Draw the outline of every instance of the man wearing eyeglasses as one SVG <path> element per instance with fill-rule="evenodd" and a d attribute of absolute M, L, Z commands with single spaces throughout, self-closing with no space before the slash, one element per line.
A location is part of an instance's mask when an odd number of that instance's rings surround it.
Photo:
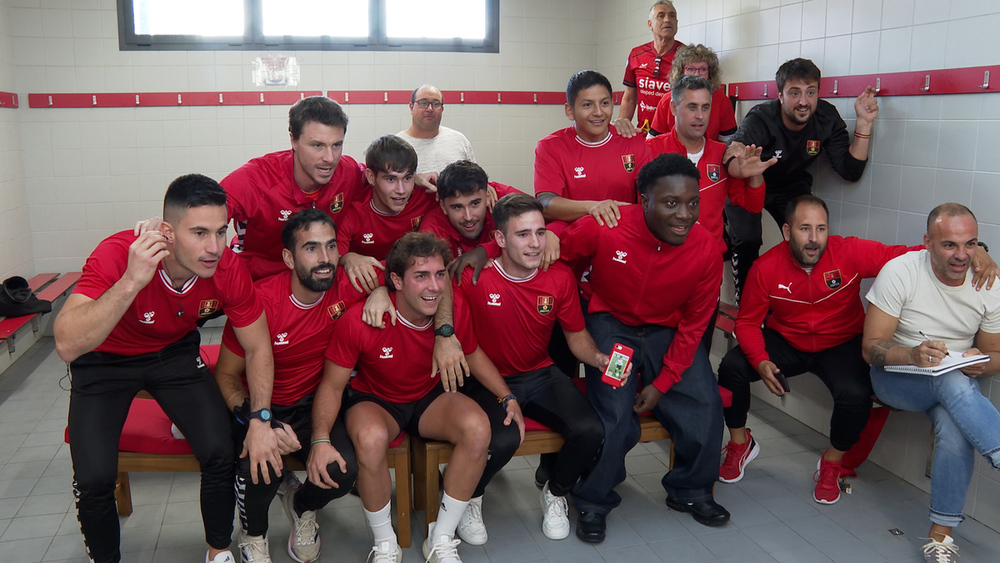
<path fill-rule="evenodd" d="M 755 106 L 748 112 L 724 157 L 723 164 L 730 176 L 741 179 L 749 176 L 737 158 L 749 144 L 762 148 L 761 160 L 777 159 L 777 163 L 764 173 L 767 186 L 764 206 L 779 226 L 787 222 L 784 211 L 789 202 L 798 196 L 812 193 L 812 175 L 806 170 L 824 151 L 837 175 L 850 182 L 857 182 L 865 171 L 872 128 L 878 111 L 875 89 L 869 86 L 855 99 L 856 120 L 853 137 L 835 106 L 819 97 L 821 72 L 810 59 L 796 58 L 782 64 L 776 74 L 778 98 Z M 752 264 L 757 259 L 762 242 L 761 216 L 736 207 L 730 203 L 726 207 L 733 255 L 732 259 L 737 301 Z"/>
<path fill-rule="evenodd" d="M 418 164 L 417 173 L 432 172 L 440 172 L 449 164 L 461 160 L 476 161 L 471 144 L 465 135 L 460 132 L 441 125 L 444 108 L 442 92 L 432 85 L 426 84 L 419 87 L 412 92 L 409 106 L 412 118 L 411 127 L 396 134 L 413 146 L 418 156 Z"/>
<path fill-rule="evenodd" d="M 626 137 L 631 137 L 635 130 L 631 121 L 638 107 L 637 123 L 639 131 L 648 132 L 659 101 L 663 95 L 669 94 L 670 88 L 669 77 L 673 60 L 677 50 L 685 44 L 675 40 L 678 22 L 676 9 L 670 0 L 654 2 L 650 10 L 647 25 L 652 33 L 652 41 L 634 48 L 629 54 L 623 82 L 626 88 L 621 101 L 618 118 L 614 124 L 619 133 Z"/>

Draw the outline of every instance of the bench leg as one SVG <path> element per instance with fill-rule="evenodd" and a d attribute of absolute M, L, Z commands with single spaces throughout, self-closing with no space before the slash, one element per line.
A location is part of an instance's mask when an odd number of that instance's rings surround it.
<path fill-rule="evenodd" d="M 409 452 L 394 454 L 392 462 L 395 470 L 396 480 L 397 521 L 399 545 L 404 548 L 411 547 L 411 517 L 412 505 L 410 477 L 411 476 Z"/>
<path fill-rule="evenodd" d="M 424 484 L 426 480 L 427 455 L 425 443 L 418 438 L 413 438 L 411 451 L 412 455 L 413 497 L 413 504 L 416 509 L 423 509 L 426 505 L 427 492 Z"/>
<path fill-rule="evenodd" d="M 114 493 L 117 504 L 118 512 L 119 516 L 130 516 L 133 511 L 131 497 L 129 476 L 128 472 L 119 472 Z"/>
<path fill-rule="evenodd" d="M 425 519 L 426 523 L 436 522 L 440 503 L 440 486 L 439 457 L 437 451 L 427 451 L 426 462 L 423 469 L 424 474 L 423 485 L 425 492 Z"/>

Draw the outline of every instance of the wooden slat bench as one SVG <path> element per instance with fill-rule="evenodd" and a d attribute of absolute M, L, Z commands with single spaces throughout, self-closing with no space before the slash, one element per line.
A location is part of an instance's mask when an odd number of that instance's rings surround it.
<path fill-rule="evenodd" d="M 68 293 L 79 279 L 81 272 L 74 272 L 61 275 L 54 273 L 47 273 L 37 275 L 28 280 L 28 284 L 38 299 L 54 302 Z M 16 317 L 11 317 L 0 319 L 0 340 L 6 343 L 10 356 L 16 352 L 16 340 L 18 331 L 31 323 L 33 333 L 37 333 L 39 329 L 39 319 L 42 314 L 32 314 Z"/>

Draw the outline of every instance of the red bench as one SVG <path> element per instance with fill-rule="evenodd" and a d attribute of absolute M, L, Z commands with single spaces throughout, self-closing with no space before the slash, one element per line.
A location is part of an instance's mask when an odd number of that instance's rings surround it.
<path fill-rule="evenodd" d="M 36 275 L 28 281 L 29 286 L 33 291 L 38 299 L 54 302 L 68 293 L 79 279 L 81 272 L 75 272 L 61 275 L 54 273 L 47 273 Z M 32 327 L 32 332 L 37 333 L 39 329 L 38 319 L 42 314 L 33 314 L 16 317 L 11 317 L 0 319 L 0 341 L 6 342 L 9 354 L 14 354 L 16 336 L 17 332 L 30 323 Z"/>

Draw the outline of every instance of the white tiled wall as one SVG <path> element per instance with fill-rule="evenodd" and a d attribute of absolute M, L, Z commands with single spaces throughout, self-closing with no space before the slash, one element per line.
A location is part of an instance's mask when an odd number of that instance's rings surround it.
<path fill-rule="evenodd" d="M 686 43 L 704 43 L 719 52 L 725 81 L 771 80 L 779 63 L 799 55 L 814 60 L 827 75 L 891 72 L 997 64 L 1000 56 L 1000 6 L 994 0 L 965 0 L 958 2 L 920 0 L 674 0 L 680 17 L 678 39 Z M 868 168 L 860 183 L 845 183 L 823 162 L 817 167 L 815 192 L 829 202 L 834 233 L 866 237 L 889 243 L 919 244 L 929 210 L 939 203 L 955 201 L 971 206 L 980 221 L 980 238 L 990 243 L 1000 240 L 1000 160 L 995 157 L 1000 151 L 1000 94 L 882 98 Z M 893 413 L 870 459 L 927 491 L 930 481 L 923 475 L 930 450 L 930 425 L 922 414 Z M 598 65 L 610 77 L 620 82 L 625 55 L 631 47 L 650 40 L 645 24 L 651 2 L 646 0 L 607 0 L 601 10 L 610 15 L 608 41 L 597 46 Z M 828 392 L 815 378 L 792 383 L 795 392 L 782 402 L 763 390 L 761 397 L 817 429 L 828 431 L 831 403 Z M 1000 473 L 980 461 L 966 507 L 966 513 L 1000 530 Z M 837 98 L 834 102 L 851 128 L 854 120 L 853 100 Z M 1000 386 L 987 380 L 983 391 L 1000 406 Z M 737 113 L 744 114 L 753 103 L 741 103 Z M 772 240 L 776 240 L 773 222 L 766 220 Z"/>
<path fill-rule="evenodd" d="M 33 272 L 30 225 L 28 219 L 28 210 L 23 182 L 21 148 L 18 137 L 19 110 L 3 107 L 0 111 L 0 281 L 12 275 L 30 276 Z M 0 1 L 0 91 L 13 92 L 15 87 L 13 60 L 14 56 L 12 44 L 7 32 L 9 9 Z"/>
<path fill-rule="evenodd" d="M 251 59 L 263 55 L 295 55 L 300 65 L 302 90 L 410 89 L 428 81 L 443 89 L 563 90 L 570 74 L 594 62 L 595 0 L 560 0 L 549 2 L 505 0 L 501 3 L 501 54 L 327 52 L 119 52 L 115 1 L 0 0 L 6 3 L 5 18 L 14 81 L 5 89 L 27 92 L 90 92 L 256 90 L 250 79 Z M 10 117 L 23 148 L 23 192 L 30 210 L 18 214 L 29 222 L 34 239 L 34 270 L 67 270 L 80 268 L 86 255 L 102 237 L 133 224 L 136 218 L 157 214 L 167 182 L 184 172 L 201 172 L 219 179 L 251 157 L 287 147 L 287 107 L 252 107 L 65 109 L 22 109 Z M 568 124 L 561 106 L 447 105 L 443 123 L 467 134 L 480 162 L 493 178 L 531 192 L 533 148 L 539 138 Z M 410 124 L 406 105 L 347 105 L 350 124 L 344 152 L 361 160 L 365 146 L 377 135 L 399 131 Z"/>

